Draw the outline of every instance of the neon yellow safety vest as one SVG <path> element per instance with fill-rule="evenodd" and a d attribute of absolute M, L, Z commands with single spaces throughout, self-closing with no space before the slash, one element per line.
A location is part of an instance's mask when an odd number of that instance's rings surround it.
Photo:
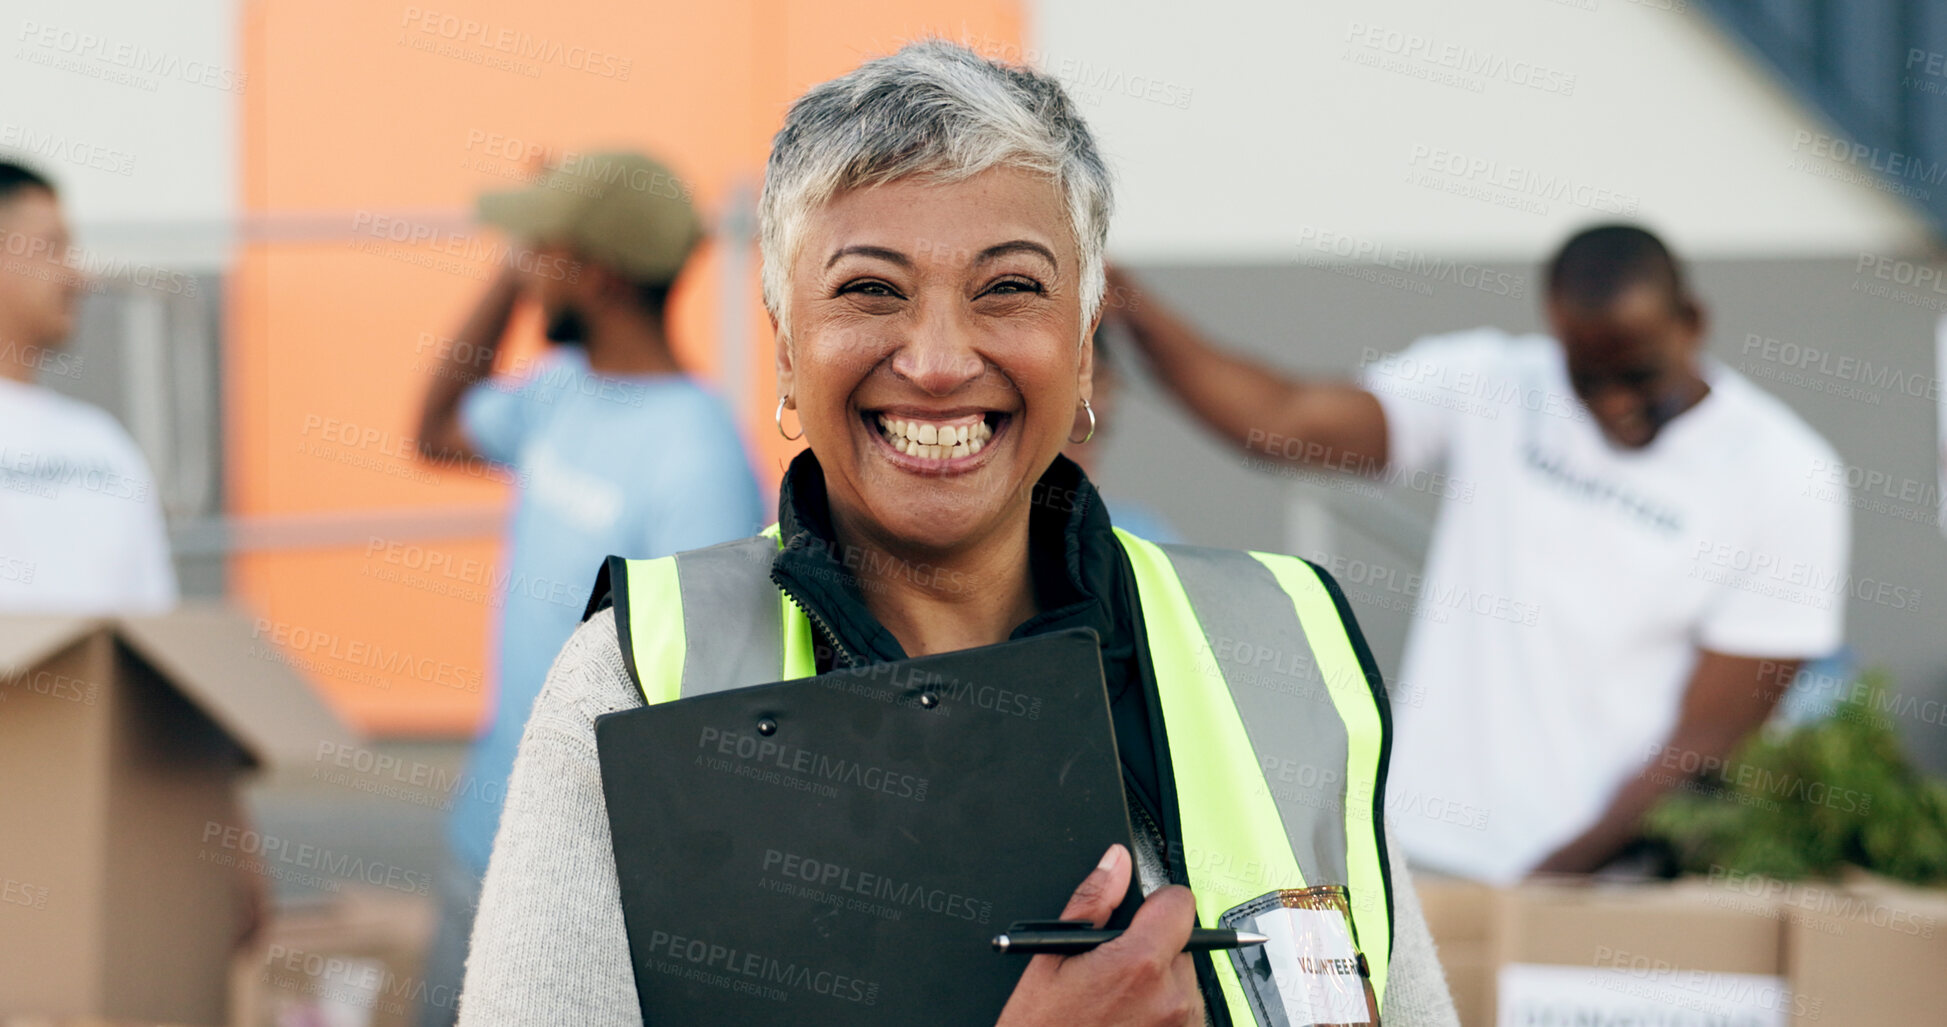
<path fill-rule="evenodd" d="M 1383 687 L 1345 599 L 1328 576 L 1304 560 L 1282 555 L 1152 543 L 1116 529 L 1134 574 L 1167 740 L 1166 766 L 1175 786 L 1181 837 L 1171 840 L 1168 862 L 1186 875 L 1203 925 L 1242 925 L 1236 915 L 1282 906 L 1317 908 L 1309 897 L 1343 888 L 1361 972 L 1369 974 L 1372 1000 L 1383 1011 L 1392 935 L 1392 897 L 1381 813 L 1391 720 Z M 624 659 L 648 703 L 817 674 L 808 617 L 768 577 L 779 543 L 775 524 L 761 536 L 653 560 L 610 559 L 596 597 L 612 595 Z M 1287 1010 L 1264 995 L 1269 969 L 1240 976 L 1241 956 L 1211 959 L 1233 1024 L 1283 1027 Z"/>

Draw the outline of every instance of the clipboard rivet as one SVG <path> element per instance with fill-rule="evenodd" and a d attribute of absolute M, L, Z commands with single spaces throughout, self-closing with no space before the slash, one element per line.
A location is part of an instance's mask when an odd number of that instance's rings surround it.
<path fill-rule="evenodd" d="M 932 691 L 922 692 L 918 699 L 919 703 L 923 708 L 930 709 L 937 707 L 940 701 L 939 696 Z"/>
<path fill-rule="evenodd" d="M 758 720 L 756 727 L 759 734 L 767 737 L 774 734 L 777 730 L 778 726 L 775 720 L 769 717 L 763 717 Z"/>

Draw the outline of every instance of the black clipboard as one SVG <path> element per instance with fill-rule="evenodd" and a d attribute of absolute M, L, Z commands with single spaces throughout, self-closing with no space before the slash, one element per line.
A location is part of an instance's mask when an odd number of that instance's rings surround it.
<path fill-rule="evenodd" d="M 598 717 L 596 738 L 632 962 L 644 1024 L 837 1025 L 872 1023 L 992 1026 L 1028 960 L 994 953 L 990 939 L 1015 920 L 1055 918 L 1110 843 L 1133 844 L 1096 634 L 1071 630 L 1003 644 L 684 699 Z M 1129 893 L 1110 925 L 1125 926 L 1141 896 L 1133 871 Z"/>

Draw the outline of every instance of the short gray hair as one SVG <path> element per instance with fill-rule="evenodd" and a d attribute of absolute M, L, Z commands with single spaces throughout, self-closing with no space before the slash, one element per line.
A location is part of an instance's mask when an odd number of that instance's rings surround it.
<path fill-rule="evenodd" d="M 811 89 L 791 106 L 770 152 L 760 208 L 763 295 L 767 308 L 788 334 L 787 281 L 806 217 L 841 192 L 916 176 L 943 182 L 961 181 L 1001 164 L 1045 174 L 1060 188 L 1079 255 L 1084 328 L 1099 311 L 1105 290 L 1104 253 L 1113 197 L 1110 176 L 1089 130 L 1058 81 L 1030 68 L 988 60 L 961 45 L 934 38 L 912 44 Z"/>

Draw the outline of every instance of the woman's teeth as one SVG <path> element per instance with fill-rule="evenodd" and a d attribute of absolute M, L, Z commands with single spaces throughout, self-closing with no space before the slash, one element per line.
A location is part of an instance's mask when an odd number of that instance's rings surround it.
<path fill-rule="evenodd" d="M 977 454 L 993 436 L 992 429 L 983 421 L 967 424 L 948 425 L 931 422 L 897 419 L 881 415 L 878 420 L 881 432 L 896 449 L 910 456 L 923 459 L 944 460 Z"/>

